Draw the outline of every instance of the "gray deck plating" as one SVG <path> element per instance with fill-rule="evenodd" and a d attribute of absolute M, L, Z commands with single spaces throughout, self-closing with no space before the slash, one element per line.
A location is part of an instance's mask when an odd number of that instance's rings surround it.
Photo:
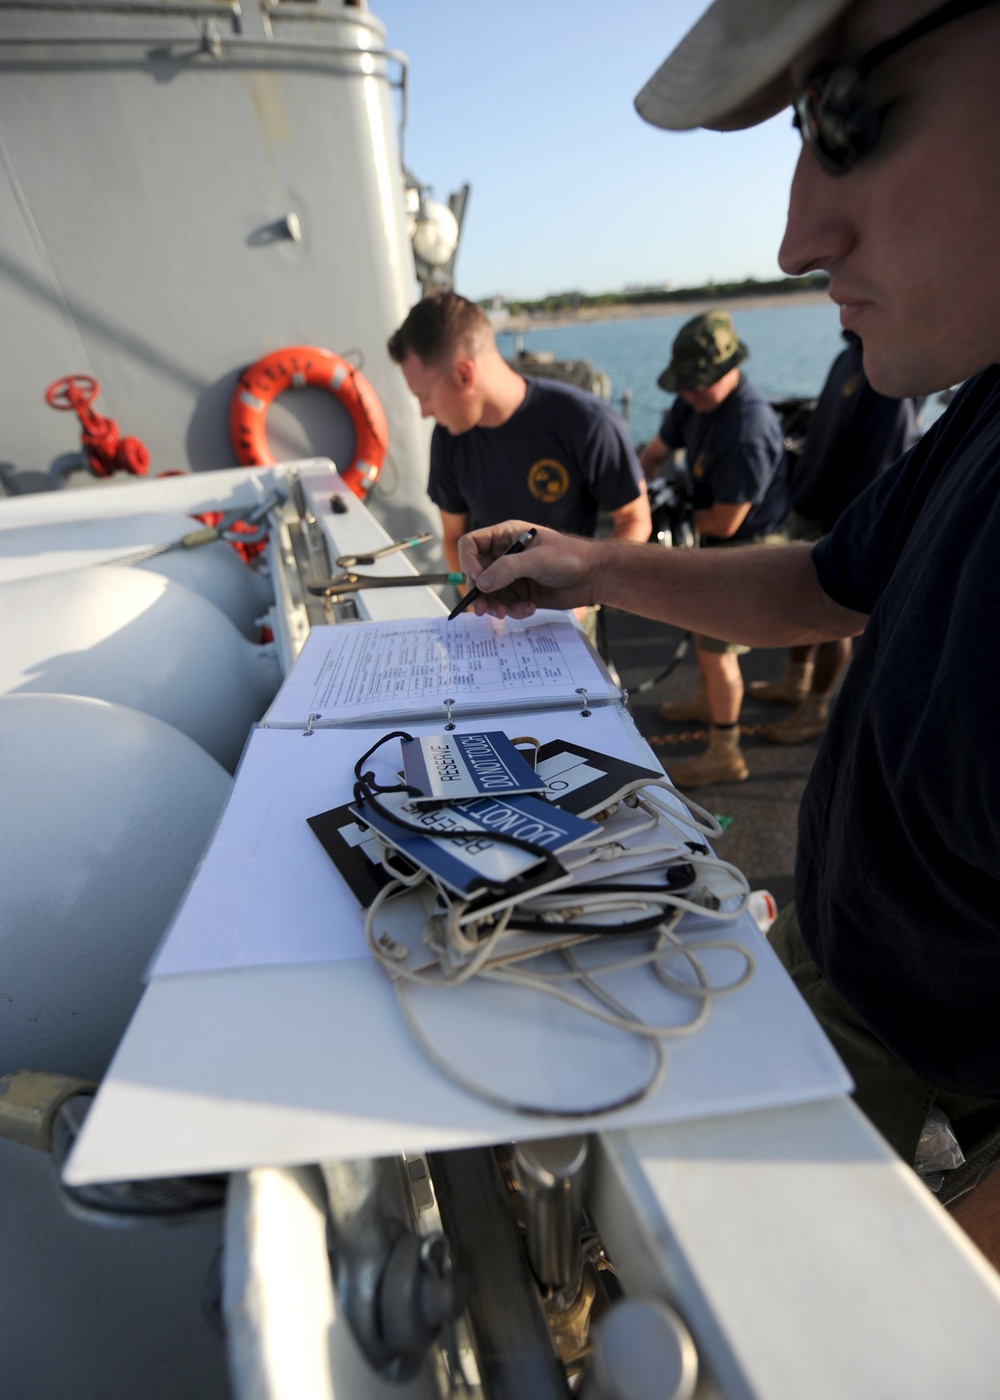
<path fill-rule="evenodd" d="M 733 822 L 716 844 L 718 854 L 744 871 L 754 889 L 770 889 L 780 908 L 792 900 L 798 806 L 820 739 L 796 746 L 772 746 L 759 732 L 760 726 L 785 718 L 791 713 L 785 706 L 746 701 L 741 717 L 744 728 L 743 745 L 751 775 L 747 782 L 714 785 L 693 795 L 716 814 L 731 817 Z M 664 683 L 640 695 L 635 692 L 640 682 L 664 668 L 681 634 L 676 628 L 608 610 L 607 625 L 610 650 L 630 698 L 629 707 L 640 730 L 667 769 L 704 748 L 705 732 L 701 724 L 666 724 L 656 716 L 659 703 L 692 694 L 697 686 L 697 667 L 692 651 Z M 777 679 L 783 672 L 787 653 L 783 650 L 757 650 L 740 659 L 745 679 Z"/>

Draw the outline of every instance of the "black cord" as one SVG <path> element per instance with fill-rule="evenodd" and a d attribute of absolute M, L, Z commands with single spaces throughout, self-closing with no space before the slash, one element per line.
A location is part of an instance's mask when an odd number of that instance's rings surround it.
<path fill-rule="evenodd" d="M 354 765 L 355 785 L 355 797 L 357 798 L 359 786 L 365 791 L 382 793 L 386 792 L 403 791 L 413 795 L 420 795 L 420 789 L 401 783 L 381 785 L 376 782 L 374 772 L 361 773 L 362 765 L 381 747 L 395 738 L 411 743 L 414 737 L 405 731 L 392 731 L 384 736 L 368 749 Z"/>
<path fill-rule="evenodd" d="M 665 916 L 663 909 L 659 908 L 655 913 L 615 925 L 590 923 L 571 920 L 555 924 L 538 916 L 533 917 L 518 913 L 516 906 L 507 924 L 508 931 L 529 932 L 564 937 L 569 933 L 581 933 L 604 936 L 624 936 L 652 931 L 663 925 Z M 568 897 L 573 891 L 564 891 Z"/>

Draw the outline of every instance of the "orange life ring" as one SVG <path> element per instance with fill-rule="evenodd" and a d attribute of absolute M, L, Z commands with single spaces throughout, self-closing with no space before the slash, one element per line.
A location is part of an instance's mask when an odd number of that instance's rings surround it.
<path fill-rule="evenodd" d="M 348 466 L 339 470 L 352 491 L 362 499 L 372 487 L 382 466 L 387 446 L 387 428 L 384 412 L 372 386 L 356 368 L 332 351 L 312 346 L 290 346 L 263 357 L 241 374 L 230 407 L 230 437 L 241 465 L 264 466 L 276 463 L 268 445 L 265 427 L 266 413 L 273 399 L 288 388 L 310 386 L 323 388 L 334 394 L 350 414 L 356 434 L 355 454 Z"/>

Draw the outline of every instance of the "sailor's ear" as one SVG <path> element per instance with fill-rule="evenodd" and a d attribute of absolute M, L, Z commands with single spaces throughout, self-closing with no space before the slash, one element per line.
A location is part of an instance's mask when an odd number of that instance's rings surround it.
<path fill-rule="evenodd" d="M 468 390 L 475 386 L 477 378 L 476 365 L 472 358 L 462 357 L 455 360 L 452 370 L 453 381 L 458 389 Z"/>

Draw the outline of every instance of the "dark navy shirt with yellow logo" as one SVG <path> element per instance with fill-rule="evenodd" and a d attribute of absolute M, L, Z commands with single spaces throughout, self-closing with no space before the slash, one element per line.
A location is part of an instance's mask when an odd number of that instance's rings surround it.
<path fill-rule="evenodd" d="M 506 423 L 494 428 L 477 427 L 454 437 L 438 424 L 432 436 L 429 495 L 438 507 L 448 513 L 468 515 L 470 530 L 511 518 L 521 518 L 565 532 L 587 535 L 594 534 L 599 507 L 612 512 L 634 500 L 640 493 L 641 469 L 621 418 L 609 405 L 580 389 L 552 382 L 528 380 L 524 401 Z"/>
<path fill-rule="evenodd" d="M 775 531 L 787 517 L 789 506 L 786 458 L 782 427 L 776 415 L 749 379 L 742 373 L 735 389 L 712 413 L 699 413 L 678 396 L 664 418 L 658 435 L 669 449 L 685 449 L 685 458 L 692 484 L 695 509 L 706 509 L 717 503 L 736 505 L 751 502 L 751 508 L 732 539 L 740 542 Z"/>

